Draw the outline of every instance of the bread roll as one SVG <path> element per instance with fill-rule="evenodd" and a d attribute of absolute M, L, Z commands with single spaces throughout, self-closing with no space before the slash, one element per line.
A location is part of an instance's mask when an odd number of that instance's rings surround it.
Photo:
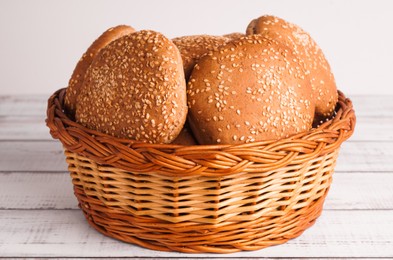
<path fill-rule="evenodd" d="M 75 68 L 69 82 L 65 97 L 65 109 L 68 115 L 69 115 L 73 118 L 75 116 L 76 104 L 77 98 L 80 92 L 86 72 L 95 57 L 100 50 L 112 41 L 117 39 L 125 35 L 135 32 L 134 28 L 126 25 L 120 25 L 115 27 L 110 28 L 97 38 L 87 50 L 80 59 Z"/>
<path fill-rule="evenodd" d="M 186 123 L 180 133 L 177 137 L 172 143 L 173 144 L 185 145 L 186 146 L 197 145 L 197 143 L 187 123 Z"/>
<path fill-rule="evenodd" d="M 101 50 L 87 71 L 82 89 L 77 101 L 76 120 L 84 126 L 121 138 L 126 138 L 149 143 L 170 143 L 177 137 L 184 125 L 187 113 L 186 92 L 186 87 L 181 57 L 177 48 L 169 39 L 157 32 L 144 30 L 127 35 L 112 42 Z"/>
<path fill-rule="evenodd" d="M 314 113 L 314 104 L 311 99 L 311 89 L 309 80 L 306 76 L 297 59 L 285 45 L 275 40 L 266 38 L 260 35 L 251 35 L 230 42 L 202 57 L 195 66 L 190 78 L 187 92 L 189 111 L 189 122 L 195 137 L 200 144 L 232 144 L 253 142 L 258 140 L 277 139 L 310 129 Z"/>
<path fill-rule="evenodd" d="M 261 34 L 267 37 L 275 39 L 287 45 L 290 49 L 294 50 L 301 59 L 299 63 L 304 67 L 311 80 L 311 85 L 314 94 L 313 96 L 316 106 L 316 117 L 329 117 L 333 113 L 338 99 L 338 95 L 334 77 L 331 71 L 330 66 L 322 51 L 309 34 L 299 27 L 284 20 L 277 17 L 265 15 L 251 21 L 247 28 L 247 34 Z"/>
<path fill-rule="evenodd" d="M 191 36 L 185 36 L 179 37 L 172 39 L 172 40 L 178 48 L 181 54 L 183 60 L 184 72 L 187 81 L 192 70 L 200 58 L 210 50 L 216 50 L 220 46 L 226 43 L 231 40 L 229 38 L 220 36 L 204 35 L 193 35 Z"/>

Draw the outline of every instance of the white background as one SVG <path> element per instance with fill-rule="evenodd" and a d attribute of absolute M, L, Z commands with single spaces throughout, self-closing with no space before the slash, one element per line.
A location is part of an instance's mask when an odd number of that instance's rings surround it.
<path fill-rule="evenodd" d="M 393 53 L 393 1 L 385 0 L 326 0 L 322 1 L 308 0 L 295 1 L 291 0 L 245 0 L 241 1 L 227 0 L 164 1 L 156 0 L 131 1 L 121 0 L 108 1 L 100 0 L 71 0 L 66 1 L 44 0 L 23 1 L 19 0 L 0 0 L 0 95 L 11 94 L 50 94 L 59 88 L 66 86 L 77 61 L 93 40 L 109 27 L 120 24 L 128 24 L 137 29 L 150 29 L 158 31 L 171 38 L 176 36 L 196 34 L 213 34 L 218 35 L 233 32 L 244 32 L 250 20 L 265 14 L 276 15 L 297 24 L 310 33 L 324 51 L 335 74 L 338 87 L 348 95 L 355 94 L 393 94 L 393 67 L 392 63 Z"/>

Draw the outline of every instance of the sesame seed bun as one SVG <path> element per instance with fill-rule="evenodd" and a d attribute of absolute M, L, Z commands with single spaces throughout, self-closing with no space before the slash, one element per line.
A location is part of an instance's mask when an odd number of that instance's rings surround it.
<path fill-rule="evenodd" d="M 96 39 L 83 55 L 78 62 L 69 81 L 69 82 L 65 97 L 65 107 L 66 111 L 71 117 L 75 117 L 76 104 L 77 98 L 81 90 L 86 71 L 89 67 L 97 54 L 101 49 L 111 42 L 125 35 L 135 32 L 135 29 L 129 26 L 125 25 L 120 25 L 108 29 L 100 36 Z"/>
<path fill-rule="evenodd" d="M 121 138 L 126 138 L 149 143 L 170 143 L 178 136 L 186 120 L 187 113 L 186 92 L 186 86 L 180 53 L 174 44 L 162 34 L 153 31 L 143 30 L 124 36 L 112 42 L 101 50 L 87 71 L 81 93 L 77 99 L 76 114 L 76 120 L 84 126 Z"/>
<path fill-rule="evenodd" d="M 246 32 L 248 35 L 255 34 L 261 34 L 267 37 L 273 38 L 287 45 L 290 49 L 294 50 L 301 60 L 300 64 L 303 66 L 309 75 L 311 82 L 311 86 L 313 90 L 313 97 L 316 107 L 316 117 L 330 117 L 334 111 L 338 99 L 338 95 L 335 80 L 330 68 L 329 64 L 320 48 L 307 32 L 298 26 L 288 22 L 275 16 L 265 15 L 251 21 L 247 28 Z"/>
<path fill-rule="evenodd" d="M 171 39 L 178 48 L 181 54 L 183 61 L 184 71 L 186 80 L 188 80 L 192 70 L 197 62 L 203 55 L 212 50 L 216 50 L 219 46 L 223 45 L 231 40 L 226 37 L 219 36 L 205 35 L 194 35 L 190 36 L 184 36 Z"/>
<path fill-rule="evenodd" d="M 258 35 L 251 35 L 230 42 L 214 51 L 210 52 L 201 58 L 195 66 L 188 83 L 187 95 L 189 110 L 189 122 L 195 137 L 200 144 L 229 144 L 246 143 L 261 140 L 279 139 L 311 128 L 314 112 L 314 105 L 311 99 L 311 89 L 309 80 L 306 76 L 297 59 L 286 46 L 277 41 Z"/>

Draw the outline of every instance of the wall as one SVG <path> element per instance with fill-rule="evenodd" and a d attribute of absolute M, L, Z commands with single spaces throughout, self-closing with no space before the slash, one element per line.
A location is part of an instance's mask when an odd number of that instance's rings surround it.
<path fill-rule="evenodd" d="M 218 35 L 238 31 L 243 33 L 250 20 L 264 14 L 274 14 L 299 25 L 311 34 L 324 51 L 335 74 L 338 87 L 348 94 L 393 94 L 393 86 L 390 78 L 393 74 L 393 35 L 392 31 L 393 19 L 393 1 L 372 0 L 344 1 L 337 0 L 323 1 L 303 0 L 299 1 L 283 0 L 251 0 L 243 1 L 225 0 L 171 1 L 149 0 L 140 1 L 118 0 L 111 1 L 97 0 L 70 0 L 66 1 L 44 0 L 25 1 L 21 0 L 0 0 L 0 95 L 11 94 L 49 94 L 59 88 L 66 86 L 75 65 L 81 55 L 93 40 L 109 27 L 119 24 L 128 24 L 138 29 L 151 29 L 162 32 L 169 37 L 194 34 L 214 34 Z"/>

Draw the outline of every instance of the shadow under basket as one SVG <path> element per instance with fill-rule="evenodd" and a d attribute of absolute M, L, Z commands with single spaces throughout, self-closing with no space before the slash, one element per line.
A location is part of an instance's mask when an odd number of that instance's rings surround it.
<path fill-rule="evenodd" d="M 340 92 L 335 116 L 318 127 L 285 139 L 237 145 L 207 145 L 187 146 L 167 144 L 148 144 L 117 138 L 85 128 L 72 120 L 64 112 L 63 105 L 65 89 L 60 89 L 49 98 L 47 112 L 47 125 L 53 138 L 58 139 L 62 142 L 79 205 L 90 225 L 103 234 L 120 240 L 156 250 L 196 253 L 208 252 L 229 253 L 246 250 L 255 250 L 283 243 L 300 235 L 304 230 L 312 225 L 321 214 L 324 201 L 330 186 L 335 165 L 341 144 L 353 134 L 356 119 L 351 101 Z"/>

